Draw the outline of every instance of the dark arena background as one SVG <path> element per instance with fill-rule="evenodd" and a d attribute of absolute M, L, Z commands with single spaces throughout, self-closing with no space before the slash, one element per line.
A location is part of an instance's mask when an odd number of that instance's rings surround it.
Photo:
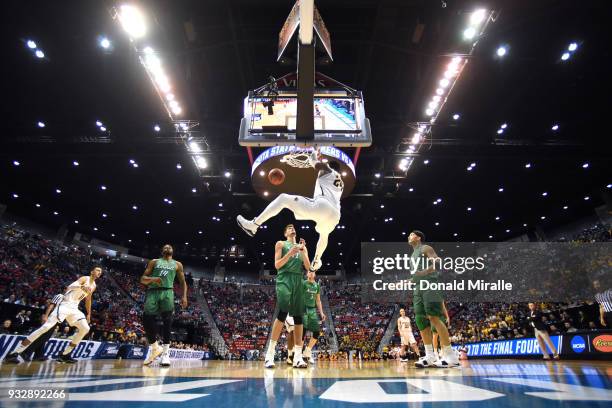
<path fill-rule="evenodd" d="M 5 1 L 2 14 L 3 65 L 0 140 L 0 406 L 5 407 L 464 407 L 609 407 L 612 402 L 612 145 L 610 141 L 611 6 L 606 1 L 315 0 L 37 1 Z M 418 261 L 450 261 L 436 266 L 420 265 Z"/>

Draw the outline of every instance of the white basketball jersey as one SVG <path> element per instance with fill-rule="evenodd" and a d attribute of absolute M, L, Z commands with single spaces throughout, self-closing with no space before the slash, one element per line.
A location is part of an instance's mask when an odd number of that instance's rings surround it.
<path fill-rule="evenodd" d="M 85 299 L 89 293 L 83 290 L 78 280 L 70 284 L 67 291 L 64 295 L 63 301 L 74 304 L 79 304 L 81 300 Z M 92 291 L 97 287 L 93 279 L 89 276 L 86 277 L 86 282 L 83 286 L 87 287 Z"/>
<path fill-rule="evenodd" d="M 340 174 L 337 172 L 332 170 L 331 172 L 323 174 L 317 178 L 315 186 L 314 197 L 312 198 L 324 197 L 331 201 L 339 210 L 340 206 L 340 200 L 343 192 L 344 184 Z"/>
<path fill-rule="evenodd" d="M 410 318 L 406 316 L 402 317 L 399 317 L 398 322 L 398 328 L 400 332 L 404 332 L 412 330 Z"/>

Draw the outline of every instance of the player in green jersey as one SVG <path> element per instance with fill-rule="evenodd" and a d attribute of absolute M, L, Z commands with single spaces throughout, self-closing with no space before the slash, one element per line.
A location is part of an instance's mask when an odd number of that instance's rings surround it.
<path fill-rule="evenodd" d="M 437 290 L 422 290 L 419 286 L 420 280 L 426 280 L 437 283 L 438 273 L 435 268 L 435 260 L 439 258 L 432 247 L 423 243 L 425 236 L 423 232 L 416 230 L 409 234 L 408 242 L 414 251 L 411 256 L 413 265 L 419 265 L 415 269 L 412 279 L 416 284 L 413 296 L 413 302 L 415 317 L 415 322 L 421 334 L 423 341 L 426 355 L 418 360 L 414 365 L 418 368 L 438 367 L 442 368 L 458 366 L 459 364 L 456 353 L 451 347 L 448 329 L 442 320 L 444 316 L 443 301 L 442 293 Z M 440 343 L 442 347 L 442 359 L 436 359 L 433 348 L 432 327 L 435 327 L 440 339 Z"/>
<path fill-rule="evenodd" d="M 293 367 L 304 368 L 308 365 L 302 360 L 302 352 L 303 342 L 302 338 L 303 330 L 304 299 L 303 284 L 303 269 L 310 270 L 310 263 L 307 249 L 303 238 L 296 244 L 296 232 L 294 226 L 290 224 L 284 228 L 285 241 L 278 241 L 275 246 L 275 260 L 274 265 L 277 270 L 276 287 L 277 304 L 279 311 L 277 317 L 272 326 L 271 338 L 265 358 L 265 368 L 274 368 L 274 358 L 276 345 L 280 337 L 287 314 L 293 316 L 294 322 L 295 353 L 293 361 Z"/>
<path fill-rule="evenodd" d="M 307 280 L 303 281 L 303 287 L 305 298 L 305 311 L 303 323 L 304 325 L 304 332 L 311 331 L 312 335 L 303 355 L 309 363 L 312 358 L 312 349 L 316 344 L 321 330 L 317 313 L 317 309 L 321 317 L 321 321 L 323 322 L 327 319 L 323 309 L 320 297 L 320 286 L 315 280 L 315 271 L 309 270 L 307 273 Z"/>
<path fill-rule="evenodd" d="M 151 349 L 143 365 L 149 365 L 161 354 L 161 366 L 170 366 L 170 361 L 168 354 L 172 321 L 172 317 L 174 310 L 174 281 L 177 276 L 182 290 L 181 307 L 186 308 L 188 303 L 187 296 L 187 286 L 183 270 L 183 264 L 173 259 L 173 249 L 171 245 L 167 244 L 162 247 L 162 258 L 150 260 L 141 278 L 140 283 L 147 286 L 143 318 L 143 326 Z M 162 337 L 163 343 L 161 348 L 157 340 L 157 326 L 156 319 L 157 315 L 161 317 L 163 324 Z"/>

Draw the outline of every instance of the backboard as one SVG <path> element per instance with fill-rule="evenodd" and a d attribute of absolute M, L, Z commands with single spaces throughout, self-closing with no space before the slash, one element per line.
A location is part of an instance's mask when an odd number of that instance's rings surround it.
<path fill-rule="evenodd" d="M 313 103 L 314 138 L 306 141 L 296 139 L 297 117 L 297 103 L 296 74 L 292 73 L 250 92 L 244 101 L 244 113 L 241 122 L 239 140 L 240 145 L 254 147 L 284 145 L 321 146 L 330 145 L 344 147 L 365 147 L 371 145 L 372 139 L 369 121 L 366 116 L 362 92 L 350 88 L 320 73 L 316 73 Z"/>

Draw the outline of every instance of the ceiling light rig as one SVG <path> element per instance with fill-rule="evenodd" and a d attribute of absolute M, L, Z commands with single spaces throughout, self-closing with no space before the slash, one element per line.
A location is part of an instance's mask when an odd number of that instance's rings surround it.
<path fill-rule="evenodd" d="M 196 151 L 195 147 L 207 144 L 203 136 L 194 141 L 193 129 L 199 126 L 199 122 L 185 119 L 185 110 L 176 95 L 176 91 L 158 49 L 154 47 L 148 37 L 149 29 L 145 12 L 140 8 L 131 4 L 125 4 L 112 9 L 113 18 L 119 22 L 127 34 L 140 62 L 152 83 L 171 121 L 174 125 L 177 136 L 181 139 L 201 176 L 203 170 L 209 166 L 206 160 L 200 153 L 204 150 Z M 157 124 L 153 127 L 155 132 L 160 132 L 161 126 Z"/>
<path fill-rule="evenodd" d="M 427 140 L 427 136 L 431 136 L 431 126 L 437 121 L 438 117 L 463 71 L 467 63 L 469 58 L 473 53 L 480 37 L 482 36 L 488 25 L 493 19 L 494 12 L 492 10 L 478 9 L 471 13 L 467 19 L 467 25 L 463 31 L 463 38 L 469 41 L 467 48 L 451 55 L 448 59 L 444 59 L 444 70 L 440 77 L 436 82 L 434 93 L 431 98 L 427 103 L 424 111 L 427 121 L 414 123 L 410 126 L 417 132 L 410 136 L 410 146 L 404 153 L 411 156 L 417 155 L 421 147 Z M 410 157 L 401 158 L 398 166 L 400 170 L 407 172 L 411 166 L 413 162 Z M 457 120 L 461 117 L 456 113 L 452 119 Z M 406 140 L 401 143 L 406 145 Z"/>

